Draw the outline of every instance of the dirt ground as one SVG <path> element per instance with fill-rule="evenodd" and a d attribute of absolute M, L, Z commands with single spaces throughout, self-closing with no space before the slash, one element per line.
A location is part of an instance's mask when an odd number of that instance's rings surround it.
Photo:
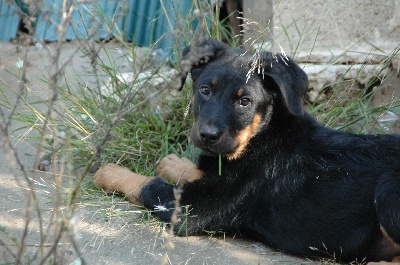
<path fill-rule="evenodd" d="M 18 246 L 12 239 L 21 240 L 25 235 L 24 248 L 28 256 L 35 257 L 31 264 L 39 264 L 38 257 L 33 255 L 40 249 L 40 224 L 47 229 L 45 235 L 44 254 L 52 246 L 54 230 L 53 220 L 59 215 L 65 213 L 54 211 L 57 202 L 56 197 L 57 191 L 54 184 L 54 177 L 51 172 L 45 173 L 36 171 L 33 166 L 37 155 L 37 148 L 24 139 L 24 135 L 30 130 L 28 128 L 12 134 L 11 141 L 27 174 L 24 175 L 8 149 L 4 148 L 0 154 L 0 228 L 7 232 L 0 232 L 0 264 L 14 264 L 15 259 L 7 250 L 17 254 Z M 69 225 L 76 238 L 83 257 L 88 264 L 160 264 L 164 248 L 164 236 L 153 225 L 135 221 L 135 214 L 109 217 L 103 212 L 113 206 L 111 204 L 87 203 L 78 206 Z M 197 236 L 185 238 L 173 237 L 174 248 L 168 252 L 168 264 L 309 264 L 316 264 L 320 263 L 293 257 L 271 249 L 255 241 L 226 235 L 225 237 Z M 16 76 L 20 70 L 17 66 L 27 53 L 27 70 L 30 93 L 45 98 L 50 96 L 41 80 L 49 70 L 50 65 L 47 47 L 19 47 L 11 43 L 0 43 L 0 82 L 5 94 L 0 97 L 5 97 L 13 103 L 16 99 L 11 90 L 21 85 Z M 76 49 L 74 43 L 65 43 L 62 50 L 61 61 L 66 62 L 70 59 L 65 72 L 65 78 L 70 81 L 74 80 L 74 76 L 85 72 L 89 63 Z M 77 254 L 73 251 L 71 240 L 64 238 L 58 246 L 63 254 L 60 264 L 79 264 Z M 111 43 L 106 46 L 109 53 L 123 72 L 129 72 L 129 65 L 121 57 L 121 52 Z M 29 204 L 25 177 L 29 177 L 33 180 L 37 203 Z M 28 209 L 36 205 L 42 209 L 40 218 L 33 209 L 28 229 L 28 233 L 24 235 Z M 115 211 L 133 209 L 126 203 L 114 203 Z M 9 131 L 21 127 L 21 123 L 13 122 Z M 88 77 L 87 82 L 92 82 L 94 78 Z M 52 44 L 49 48 L 54 49 L 56 44 Z M 21 264 L 28 263 L 26 258 Z M 2 149 L 4 143 L 0 143 Z"/>

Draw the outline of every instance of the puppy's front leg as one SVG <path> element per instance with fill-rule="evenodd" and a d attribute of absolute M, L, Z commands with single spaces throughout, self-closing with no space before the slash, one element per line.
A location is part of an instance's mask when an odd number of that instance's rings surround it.
<path fill-rule="evenodd" d="M 170 222 L 175 206 L 175 199 L 174 190 L 177 186 L 170 183 L 159 177 L 148 177 L 134 173 L 127 168 L 112 164 L 108 164 L 101 168 L 95 173 L 94 180 L 95 185 L 109 192 L 118 192 L 124 194 L 127 199 L 133 203 L 143 205 L 147 208 L 155 211 L 159 218 L 164 221 Z M 202 173 L 195 164 L 187 159 L 182 159 L 173 155 L 171 159 L 164 160 L 164 177 L 176 181 L 189 182 L 199 178 Z M 165 176 L 172 176 L 168 178 Z M 182 204 L 186 205 L 187 203 Z"/>
<path fill-rule="evenodd" d="M 124 194 L 125 196 L 130 202 L 141 205 L 142 204 L 140 196 L 143 187 L 149 183 L 155 177 L 148 177 L 138 174 L 134 173 L 127 168 L 114 164 L 107 164 L 96 172 L 94 176 L 94 182 L 96 186 L 109 192 L 118 192 Z"/>

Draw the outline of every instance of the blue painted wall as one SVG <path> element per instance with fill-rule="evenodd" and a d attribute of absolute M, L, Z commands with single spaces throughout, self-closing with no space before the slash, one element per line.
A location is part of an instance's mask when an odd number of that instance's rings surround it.
<path fill-rule="evenodd" d="M 137 45 L 142 46 L 148 46 L 159 40 L 157 47 L 164 49 L 167 54 L 172 52 L 168 50 L 173 46 L 172 32 L 179 21 L 175 21 L 175 13 L 186 14 L 189 12 L 192 2 L 189 0 L 163 0 L 165 10 L 168 15 L 168 20 L 162 7 L 160 0 L 129 0 L 125 1 L 113 0 L 100 0 L 95 4 L 77 4 L 75 9 L 72 14 L 72 22 L 67 31 L 64 39 L 68 40 L 79 39 L 106 39 L 114 36 L 120 36 L 127 41 L 131 41 Z M 49 22 L 48 16 L 57 24 L 60 23 L 62 4 L 60 0 L 44 0 L 38 20 L 35 39 L 39 40 L 54 41 L 58 39 L 59 35 L 56 28 L 53 23 Z M 109 28 L 115 29 L 111 33 Z M 105 24 L 110 26 L 104 27 Z"/>
<path fill-rule="evenodd" d="M 17 7 L 9 5 L 9 4 L 2 0 L 0 0 L 0 41 L 8 41 L 16 37 L 20 19 L 20 13 Z"/>
<path fill-rule="evenodd" d="M 75 7 L 72 14 L 71 24 L 68 27 L 63 40 L 86 39 L 90 38 L 95 40 L 108 39 L 114 36 L 119 36 L 127 41 L 131 41 L 137 45 L 144 46 L 152 45 L 156 41 L 158 41 L 158 48 L 162 48 L 166 54 L 171 54 L 170 50 L 174 43 L 172 33 L 175 29 L 179 21 L 175 21 L 176 17 L 187 15 L 191 7 L 192 0 L 162 0 L 164 7 L 162 7 L 160 0 L 100 0 L 95 3 L 81 3 L 71 0 L 70 3 L 74 3 Z M 39 15 L 37 20 L 34 39 L 37 41 L 55 41 L 59 39 L 59 33 L 56 26 L 61 23 L 62 11 L 62 0 L 43 0 Z M 18 9 L 5 3 L 4 0 L 0 0 L 0 40 L 7 41 L 11 38 L 15 38 L 20 17 Z M 165 15 L 164 8 L 167 13 L 169 18 Z"/>

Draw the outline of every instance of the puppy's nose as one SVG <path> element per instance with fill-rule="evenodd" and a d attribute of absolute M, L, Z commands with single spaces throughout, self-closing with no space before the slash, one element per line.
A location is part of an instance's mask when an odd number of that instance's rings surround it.
<path fill-rule="evenodd" d="M 207 125 L 203 125 L 200 129 L 199 133 L 201 141 L 206 144 L 213 144 L 217 142 L 220 138 L 222 134 L 220 130 L 214 126 Z"/>

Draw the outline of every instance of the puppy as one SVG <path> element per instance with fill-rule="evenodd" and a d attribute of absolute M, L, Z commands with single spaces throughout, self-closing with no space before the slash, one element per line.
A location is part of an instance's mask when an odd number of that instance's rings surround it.
<path fill-rule="evenodd" d="M 194 145 L 203 150 L 195 164 L 185 158 L 170 155 L 163 159 L 157 167 L 157 176 L 149 178 L 132 172 L 125 168 L 110 164 L 102 168 L 95 174 L 94 181 L 97 186 L 106 190 L 123 192 L 131 202 L 140 203 L 153 211 L 163 221 L 170 222 L 175 208 L 189 205 L 188 215 L 174 221 L 176 233 L 200 234 L 205 230 L 219 230 L 246 235 L 262 242 L 269 246 L 294 255 L 313 257 L 333 257 L 341 261 L 389 261 L 400 254 L 400 137 L 393 135 L 355 135 L 337 131 L 321 126 L 303 110 L 303 98 L 308 86 L 307 76 L 294 61 L 284 55 L 265 52 L 258 54 L 230 47 L 212 39 L 207 39 L 185 48 L 183 65 L 189 65 L 193 84 L 194 101 L 193 108 L 195 122 L 190 135 Z M 174 190 L 179 184 L 181 191 L 179 195 Z M 189 231 L 182 231 L 182 224 Z"/>

